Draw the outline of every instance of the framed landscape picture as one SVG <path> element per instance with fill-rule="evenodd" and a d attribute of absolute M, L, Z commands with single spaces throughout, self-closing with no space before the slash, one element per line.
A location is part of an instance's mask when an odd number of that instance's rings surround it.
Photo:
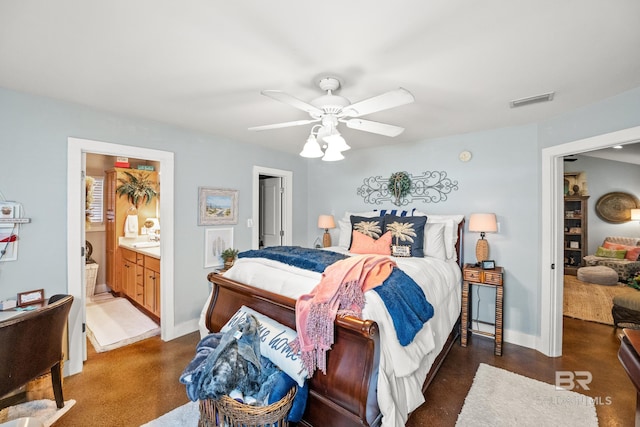
<path fill-rule="evenodd" d="M 199 218 L 198 225 L 237 224 L 238 218 L 238 190 L 199 187 Z"/>

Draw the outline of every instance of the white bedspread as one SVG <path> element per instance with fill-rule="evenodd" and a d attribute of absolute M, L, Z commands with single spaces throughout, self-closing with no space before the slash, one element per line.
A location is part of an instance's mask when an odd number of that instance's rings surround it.
<path fill-rule="evenodd" d="M 454 261 L 443 261 L 425 256 L 424 258 L 393 258 L 397 265 L 416 281 L 423 290 L 427 299 L 434 306 L 434 317 L 427 322 L 409 345 L 403 346 L 398 342 L 392 320 L 378 294 L 370 291 L 365 293 L 365 305 L 363 311 L 363 318 L 376 321 L 379 327 L 381 347 L 378 381 L 378 405 L 383 415 L 382 426 L 404 427 L 410 413 L 424 402 L 421 387 L 436 356 L 440 351 L 452 327 L 460 313 L 460 290 L 461 276 L 460 269 Z M 225 277 L 296 299 L 300 295 L 309 293 L 320 281 L 321 274 L 291 266 L 276 261 L 260 258 L 240 258 L 224 275 Z M 203 327 L 208 303 L 204 306 L 201 318 L 201 333 L 207 333 Z M 338 247 L 330 247 L 329 250 L 349 255 L 348 251 Z"/>

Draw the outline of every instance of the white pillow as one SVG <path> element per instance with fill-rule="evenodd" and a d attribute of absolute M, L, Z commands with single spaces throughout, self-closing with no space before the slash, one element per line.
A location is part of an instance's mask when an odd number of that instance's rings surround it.
<path fill-rule="evenodd" d="M 425 233 L 424 252 L 425 256 L 433 257 L 444 261 L 447 259 L 446 248 L 444 236 L 445 224 L 443 223 L 427 223 L 425 226 Z"/>
<path fill-rule="evenodd" d="M 340 230 L 338 246 L 348 250 L 349 246 L 351 237 L 351 224 L 350 220 L 340 219 L 338 222 L 339 230 Z"/>
<path fill-rule="evenodd" d="M 458 226 L 465 217 L 462 215 L 431 215 L 430 217 L 434 223 L 443 222 L 445 223 L 445 243 L 447 246 L 447 258 L 452 259 L 457 261 L 456 245 L 458 240 Z"/>
<path fill-rule="evenodd" d="M 347 211 L 342 219 L 338 220 L 338 225 L 340 232 L 339 237 L 338 246 L 348 250 L 351 242 L 352 225 L 350 219 L 351 215 L 357 216 L 368 217 L 373 217 L 380 216 L 380 213 L 376 211 L 358 212 L 349 212 Z"/>
<path fill-rule="evenodd" d="M 432 223 L 444 223 L 445 225 L 444 235 L 447 259 L 457 260 L 457 255 L 455 247 L 458 237 L 457 229 L 459 224 L 464 219 L 464 215 L 446 215 L 428 214 L 420 212 L 415 212 L 414 216 L 427 215 L 427 224 Z"/>
<path fill-rule="evenodd" d="M 260 348 L 261 355 L 265 356 L 297 382 L 300 387 L 304 386 L 305 379 L 307 378 L 307 371 L 304 367 L 299 354 L 294 354 L 290 349 L 288 344 L 294 340 L 297 336 L 296 332 L 290 328 L 250 308 L 243 305 L 221 329 L 222 333 L 226 332 L 243 321 L 248 314 L 254 315 L 259 322 Z"/>

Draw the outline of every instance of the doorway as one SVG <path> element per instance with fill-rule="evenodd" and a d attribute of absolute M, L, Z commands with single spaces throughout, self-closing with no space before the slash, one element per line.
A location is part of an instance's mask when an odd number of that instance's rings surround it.
<path fill-rule="evenodd" d="M 627 144 L 640 141 L 640 126 L 619 131 L 579 140 L 543 149 L 541 174 L 542 178 L 541 195 L 541 270 L 540 341 L 537 349 L 549 357 L 557 357 L 562 355 L 563 297 L 563 268 L 555 268 L 563 265 L 563 207 L 563 158 L 568 155 L 577 154 L 598 149 Z"/>
<path fill-rule="evenodd" d="M 115 172 L 114 166 L 121 157 L 109 156 L 87 152 L 85 164 L 86 175 L 88 179 L 87 195 L 91 186 L 91 214 L 87 219 L 85 228 L 86 254 L 85 319 L 86 347 L 92 347 L 100 352 L 126 345 L 160 333 L 159 320 L 159 294 L 154 282 L 159 275 L 159 243 L 157 238 L 162 220 L 159 216 L 158 204 L 161 197 L 162 186 L 158 179 L 161 174 L 158 162 L 126 157 L 129 167 Z M 157 195 L 141 202 L 134 209 L 130 199 L 125 202 L 126 197 L 118 197 L 115 190 L 127 181 L 127 173 L 134 177 L 153 181 Z M 117 257 L 118 236 L 126 235 L 124 214 L 130 209 L 137 210 L 135 225 L 135 239 L 128 239 L 155 248 L 149 249 L 143 248 L 144 253 L 127 251 L 127 256 Z M 121 271 L 131 272 L 121 279 L 127 279 L 134 274 L 133 287 L 124 285 L 129 282 L 119 283 Z M 92 353 L 85 347 L 84 360 Z M 136 292 L 139 285 L 144 286 L 144 292 Z"/>
<path fill-rule="evenodd" d="M 293 216 L 292 207 L 292 172 L 284 170 L 254 166 L 253 171 L 253 212 L 252 217 L 258 221 L 257 227 L 250 218 L 248 227 L 253 227 L 252 238 L 252 249 L 257 249 L 266 243 L 261 235 L 263 227 L 268 234 L 269 245 L 292 245 L 292 220 Z M 270 194 L 268 203 L 261 203 L 268 190 Z M 267 227 L 264 226 L 265 217 L 269 223 Z M 274 231 L 279 225 L 281 232 Z M 268 180 L 269 184 L 265 186 L 264 180 Z M 265 215 L 265 209 L 269 210 L 269 214 Z"/>
<path fill-rule="evenodd" d="M 259 220 L 259 248 L 274 246 L 282 246 L 284 234 L 282 209 L 283 205 L 284 188 L 282 182 L 284 178 L 262 175 L 259 176 L 259 185 L 260 189 L 259 194 L 260 215 Z"/>
<path fill-rule="evenodd" d="M 90 153 L 146 159 L 159 162 L 162 173 L 162 197 L 159 204 L 160 216 L 163 220 L 162 238 L 160 242 L 161 257 L 160 268 L 162 272 L 161 289 L 161 337 L 165 342 L 179 335 L 174 326 L 174 285 L 173 276 L 174 252 L 173 245 L 165 242 L 173 242 L 174 232 L 173 208 L 174 200 L 174 153 L 76 138 L 68 138 L 67 213 L 67 265 L 68 293 L 74 296 L 74 301 L 69 318 L 69 361 L 64 365 L 65 375 L 71 375 L 82 371 L 84 354 L 85 336 L 84 332 L 85 318 L 85 260 L 83 252 L 84 244 L 84 210 L 83 198 L 85 185 L 83 175 L 85 154 Z"/>

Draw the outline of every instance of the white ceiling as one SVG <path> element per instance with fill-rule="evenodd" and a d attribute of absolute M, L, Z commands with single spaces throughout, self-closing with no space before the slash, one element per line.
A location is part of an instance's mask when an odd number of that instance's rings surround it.
<path fill-rule="evenodd" d="M 640 86 L 640 0 L 526 0 L 508 1 L 416 0 L 393 2 L 362 0 L 337 1 L 265 0 L 222 1 L 212 0 L 0 0 L 0 83 L 2 87 L 70 101 L 128 115 L 143 117 L 217 135 L 230 140 L 259 144 L 295 153 L 300 151 L 312 125 L 259 132 L 248 131 L 247 127 L 309 118 L 306 113 L 260 94 L 262 89 L 279 89 L 308 102 L 322 94 L 315 84 L 317 78 L 331 74 L 342 79 L 343 89 L 336 93 L 355 102 L 403 86 L 415 95 L 416 103 L 362 117 L 405 127 L 406 131 L 396 139 L 339 127 L 347 142 L 354 148 L 407 143 L 429 138 L 534 122 L 620 93 Z M 510 110 L 508 101 L 555 90 L 554 101 Z"/>

